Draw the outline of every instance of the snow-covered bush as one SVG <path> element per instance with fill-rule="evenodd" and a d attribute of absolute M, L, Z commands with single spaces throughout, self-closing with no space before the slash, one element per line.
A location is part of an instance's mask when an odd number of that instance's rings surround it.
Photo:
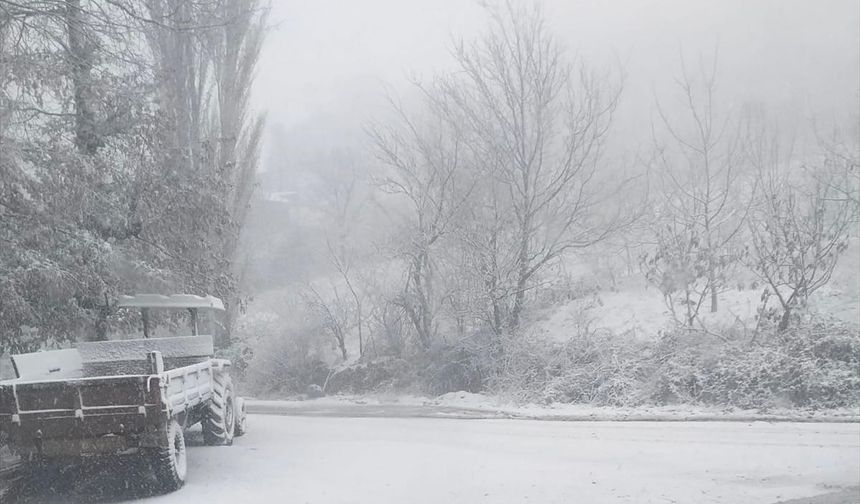
<path fill-rule="evenodd" d="M 515 401 L 546 402 L 579 402 L 606 405 L 628 405 L 642 403 L 641 384 L 650 371 L 647 346 L 627 336 L 617 336 L 608 331 L 583 331 L 565 343 L 544 339 L 538 336 L 508 337 L 503 339 L 503 352 L 491 376 L 490 385 L 493 390 Z"/>
<path fill-rule="evenodd" d="M 745 333 L 704 334 L 683 328 L 665 335 L 658 342 L 644 342 L 605 331 L 584 331 L 563 343 L 534 336 L 502 337 L 502 349 L 491 363 L 484 366 L 489 390 L 511 400 L 521 402 L 568 402 L 622 406 L 683 403 L 733 406 L 744 408 L 761 408 L 797 406 L 819 408 L 860 406 L 860 335 L 854 327 L 819 321 L 782 334 L 773 328 L 753 341 Z"/>
<path fill-rule="evenodd" d="M 422 392 L 434 395 L 439 395 L 455 391 L 480 392 L 485 389 L 487 376 L 490 372 L 495 353 L 495 336 L 489 331 L 478 331 L 452 344 L 436 344 L 427 351 L 418 354 L 412 359 L 418 370 L 419 385 Z"/>
<path fill-rule="evenodd" d="M 641 385 L 650 372 L 649 352 L 647 346 L 625 336 L 617 336 L 607 332 L 584 333 L 565 344 L 561 354 L 568 364 L 563 367 L 556 366 L 561 372 L 551 379 L 543 395 L 544 401 L 579 402 L 587 402 L 593 404 L 623 406 L 640 404 L 644 400 Z"/>
<path fill-rule="evenodd" d="M 746 408 L 762 408 L 782 406 L 829 407 L 857 406 L 860 402 L 860 336 L 856 328 L 819 320 L 780 334 L 775 330 L 752 343 L 737 336 L 725 341 L 684 331 L 668 335 L 657 345 L 655 374 L 650 396 L 651 400 L 658 403 L 678 402 L 729 405 Z"/>

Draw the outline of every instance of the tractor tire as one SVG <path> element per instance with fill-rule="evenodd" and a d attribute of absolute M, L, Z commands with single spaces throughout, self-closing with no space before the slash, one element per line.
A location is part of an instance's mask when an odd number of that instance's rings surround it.
<path fill-rule="evenodd" d="M 175 419 L 171 419 L 167 429 L 167 447 L 158 449 L 152 454 L 150 461 L 159 489 L 165 492 L 175 491 L 182 487 L 185 482 L 187 469 L 186 447 L 182 428 Z"/>
<path fill-rule="evenodd" d="M 234 437 L 236 418 L 235 398 L 231 379 L 226 372 L 213 374 L 213 395 L 207 407 L 207 412 L 201 423 L 204 441 L 208 445 L 231 445 Z"/>
<path fill-rule="evenodd" d="M 235 398 L 236 411 L 236 416 L 235 425 L 234 436 L 237 437 L 244 435 L 247 431 L 247 418 L 245 406 L 244 399 L 240 397 Z"/>

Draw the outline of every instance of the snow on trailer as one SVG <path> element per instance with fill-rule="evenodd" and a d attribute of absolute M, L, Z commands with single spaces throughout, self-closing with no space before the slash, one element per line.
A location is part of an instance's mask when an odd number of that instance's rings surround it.
<path fill-rule="evenodd" d="M 197 334 L 197 309 L 223 310 L 223 303 L 215 297 L 138 295 L 122 297 L 119 306 L 138 307 L 145 315 L 150 309 L 179 308 L 192 310 L 192 337 L 149 338 L 146 329 L 144 339 L 79 343 L 76 348 L 11 356 L 16 378 L 0 382 L 0 425 L 9 435 L 11 448 L 22 457 L 29 469 L 37 473 L 85 457 L 135 454 L 147 458 L 164 490 L 175 490 L 183 485 L 187 473 L 183 429 L 200 422 L 207 445 L 228 445 L 245 430 L 244 402 L 235 396 L 229 373 L 230 361 L 215 358 L 212 336 Z"/>

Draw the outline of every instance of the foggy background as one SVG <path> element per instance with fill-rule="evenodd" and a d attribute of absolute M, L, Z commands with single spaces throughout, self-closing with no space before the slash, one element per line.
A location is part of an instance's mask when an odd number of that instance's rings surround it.
<path fill-rule="evenodd" d="M 623 79 L 623 89 L 608 139 L 613 146 L 604 156 L 633 170 L 652 147 L 652 124 L 660 121 L 655 108 L 658 100 L 669 115 L 683 109 L 676 92 L 683 59 L 692 70 L 715 63 L 718 107 L 725 116 L 750 113 L 770 124 L 799 157 L 822 135 L 856 122 L 860 93 L 860 4 L 850 1 L 807 2 L 802 0 L 726 1 L 542 0 L 549 31 L 564 44 L 566 53 L 599 70 L 605 70 Z M 273 1 L 269 20 L 272 26 L 258 66 L 253 98 L 254 106 L 266 116 L 256 208 L 273 193 L 308 191 L 304 181 L 314 176 L 319 158 L 337 152 L 354 159 L 360 172 L 369 173 L 374 163 L 365 128 L 385 115 L 388 95 L 408 102 L 416 97 L 413 82 L 426 82 L 453 68 L 452 45 L 456 40 L 474 41 L 487 27 L 487 16 L 479 1 L 441 0 L 295 1 Z M 252 292 L 262 292 L 271 286 L 253 279 L 277 277 L 290 259 L 264 260 L 258 258 L 245 261 L 252 272 L 248 286 Z M 250 224 L 278 230 L 271 219 L 252 212 Z"/>
<path fill-rule="evenodd" d="M 595 348 L 623 348 L 635 362 L 638 344 L 672 341 L 678 324 L 693 332 L 680 338 L 697 348 L 725 337 L 744 348 L 777 313 L 750 259 L 751 234 L 766 224 L 746 218 L 766 197 L 760 194 L 762 161 L 806 189 L 832 146 L 856 153 L 860 99 L 860 6 L 851 0 L 814 3 L 800 1 L 537 1 L 546 22 L 545 31 L 561 44 L 564 60 L 597 71 L 606 89 L 623 87 L 601 155 L 594 190 L 601 195 L 593 214 L 605 219 L 622 206 L 642 217 L 593 246 L 570 249 L 552 260 L 530 281 L 522 325 L 511 330 L 524 359 L 522 373 L 529 374 L 528 355 L 546 350 L 549 361 L 561 345 L 575 356 Z M 283 368 L 288 386 L 267 381 L 280 372 L 252 372 L 251 389 L 300 393 L 308 383 L 333 393 L 394 388 L 413 382 L 385 359 L 404 359 L 423 391 L 484 390 L 530 399 L 552 395 L 553 385 L 536 385 L 512 371 L 497 371 L 495 358 L 480 355 L 488 324 L 483 295 L 467 276 L 477 273 L 460 244 L 433 245 L 426 278 L 435 282 L 427 315 L 433 321 L 432 342 L 420 342 L 418 323 L 407 318 L 411 305 L 421 293 L 411 282 L 413 247 L 423 236 L 407 198 L 387 193 L 383 180 L 396 170 L 381 155 L 377 128 L 406 131 L 393 112 L 395 105 L 421 124 L 422 86 L 432 87 L 440 77 L 463 74 L 454 57 L 455 44 L 481 41 L 490 27 L 491 11 L 479 2 L 373 0 L 368 2 L 328 1 L 274 2 L 269 20 L 272 26 L 256 73 L 254 105 L 267 116 L 257 188 L 243 234 L 242 289 L 249 295 L 237 333 L 249 350 L 251 369 Z M 714 122 L 727 124 L 740 143 L 733 148 L 724 137 L 716 142 L 718 153 L 745 158 L 720 186 L 730 194 L 729 220 L 746 221 L 726 244 L 720 291 L 682 322 L 685 302 L 666 284 L 681 266 L 658 267 L 661 233 L 685 218 L 683 209 L 671 207 L 685 187 L 697 186 L 698 161 L 679 162 L 680 172 L 691 171 L 679 190 L 672 188 L 655 156 L 674 143 L 658 110 L 683 136 L 695 131 L 680 85 L 685 70 L 692 81 L 696 107 L 706 102 L 701 76 L 714 71 Z M 829 284 L 810 303 L 810 313 L 851 325 L 859 322 L 860 276 L 856 239 L 849 239 Z M 616 397 L 602 388 L 641 368 L 596 371 L 597 402 L 636 402 L 647 387 L 641 382 Z M 703 355 L 724 355 L 734 344 L 701 351 Z M 368 385 L 359 368 L 380 373 Z M 688 228 L 680 234 L 696 243 L 698 231 Z M 281 364 L 264 355 L 288 355 Z M 622 180 L 635 181 L 625 189 L 613 185 Z M 856 219 L 845 231 L 856 238 Z M 852 167 L 855 153 L 840 157 Z M 652 372 L 665 376 L 676 371 L 661 369 Z M 567 390 L 564 402 L 577 395 Z"/>
<path fill-rule="evenodd" d="M 850 0 L 811 2 L 800 0 L 725 1 L 543 0 L 551 31 L 566 44 L 568 53 L 581 55 L 590 65 L 601 67 L 621 66 L 627 76 L 615 130 L 640 142 L 648 140 L 654 97 L 664 95 L 679 71 L 681 54 L 692 60 L 719 52 L 719 95 L 734 107 L 764 106 L 770 114 L 779 114 L 783 129 L 808 129 L 810 120 L 828 122 L 857 110 L 860 88 L 860 4 Z M 278 139 L 279 131 L 301 136 L 303 131 L 334 128 L 321 145 L 334 146 L 361 140 L 361 126 L 379 105 L 386 88 L 403 92 L 410 77 L 426 78 L 451 67 L 450 49 L 452 40 L 473 38 L 487 23 L 478 1 L 448 0 L 289 1 L 273 2 L 270 22 L 274 25 L 262 53 L 255 85 L 255 104 L 267 113 L 267 153 Z M 278 171 L 278 163 L 267 156 L 263 163 L 263 171 Z"/>

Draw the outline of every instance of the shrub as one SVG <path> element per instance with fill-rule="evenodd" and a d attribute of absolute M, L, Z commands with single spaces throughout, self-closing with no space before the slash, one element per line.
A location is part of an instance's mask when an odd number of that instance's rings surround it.
<path fill-rule="evenodd" d="M 422 392 L 433 395 L 441 395 L 449 392 L 462 391 L 477 393 L 485 389 L 487 376 L 495 353 L 495 337 L 491 331 L 478 331 L 453 344 L 438 344 L 412 358 L 418 370 L 419 385 Z"/>
<path fill-rule="evenodd" d="M 648 347 L 627 335 L 617 336 L 607 331 L 584 331 L 564 343 L 548 340 L 537 336 L 503 337 L 502 354 L 490 380 L 491 389 L 516 401 L 565 402 L 583 402 L 606 405 L 628 405 L 642 403 L 641 384 L 650 371 Z"/>
<path fill-rule="evenodd" d="M 582 333 L 565 344 L 561 354 L 566 362 L 564 366 L 557 366 L 558 371 L 550 382 L 549 393 L 544 395 L 544 401 L 579 402 L 586 402 L 599 405 L 623 406 L 640 404 L 644 399 L 641 392 L 643 383 L 650 372 L 650 352 L 648 346 L 627 335 L 615 335 L 607 331 Z"/>
<path fill-rule="evenodd" d="M 236 346 L 234 359 L 246 370 L 246 382 L 253 392 L 266 395 L 303 394 L 312 383 L 324 388 L 325 393 L 363 393 L 384 390 L 411 391 L 437 395 L 455 391 L 490 392 L 517 402 L 572 403 L 619 406 L 650 404 L 699 404 L 759 408 L 799 406 L 815 408 L 860 407 L 860 334 L 855 326 L 805 318 L 796 328 L 781 333 L 769 325 L 753 342 L 748 334 L 729 330 L 719 335 L 682 328 L 663 334 L 658 341 L 643 342 L 628 334 L 618 335 L 585 327 L 564 343 L 533 334 L 497 335 L 489 331 L 478 331 L 454 343 L 440 344 L 402 357 L 379 357 L 332 369 L 325 362 L 320 336 L 313 325 L 272 330 L 264 323 L 253 328 L 258 337 L 253 356 Z"/>
<path fill-rule="evenodd" d="M 734 406 L 744 408 L 764 408 L 796 406 L 819 408 L 860 406 L 860 336 L 855 328 L 818 320 L 784 333 L 772 330 L 752 343 L 747 335 L 729 331 L 720 336 L 682 328 L 664 335 L 656 342 L 641 342 L 624 335 L 619 336 L 603 331 L 583 331 L 564 344 L 535 336 L 501 337 L 501 351 L 489 369 L 488 389 L 514 401 L 531 402 L 570 402 L 620 406 L 681 403 Z"/>
<path fill-rule="evenodd" d="M 779 333 L 773 330 L 753 343 L 739 337 L 724 341 L 695 332 L 683 331 L 668 335 L 657 345 L 657 366 L 654 380 L 656 385 L 650 394 L 653 402 L 661 404 L 677 402 L 728 405 L 746 408 L 766 408 L 780 406 L 830 407 L 857 406 L 860 402 L 860 338 L 855 328 L 831 322 L 818 321 L 805 324 L 785 333 Z"/>

